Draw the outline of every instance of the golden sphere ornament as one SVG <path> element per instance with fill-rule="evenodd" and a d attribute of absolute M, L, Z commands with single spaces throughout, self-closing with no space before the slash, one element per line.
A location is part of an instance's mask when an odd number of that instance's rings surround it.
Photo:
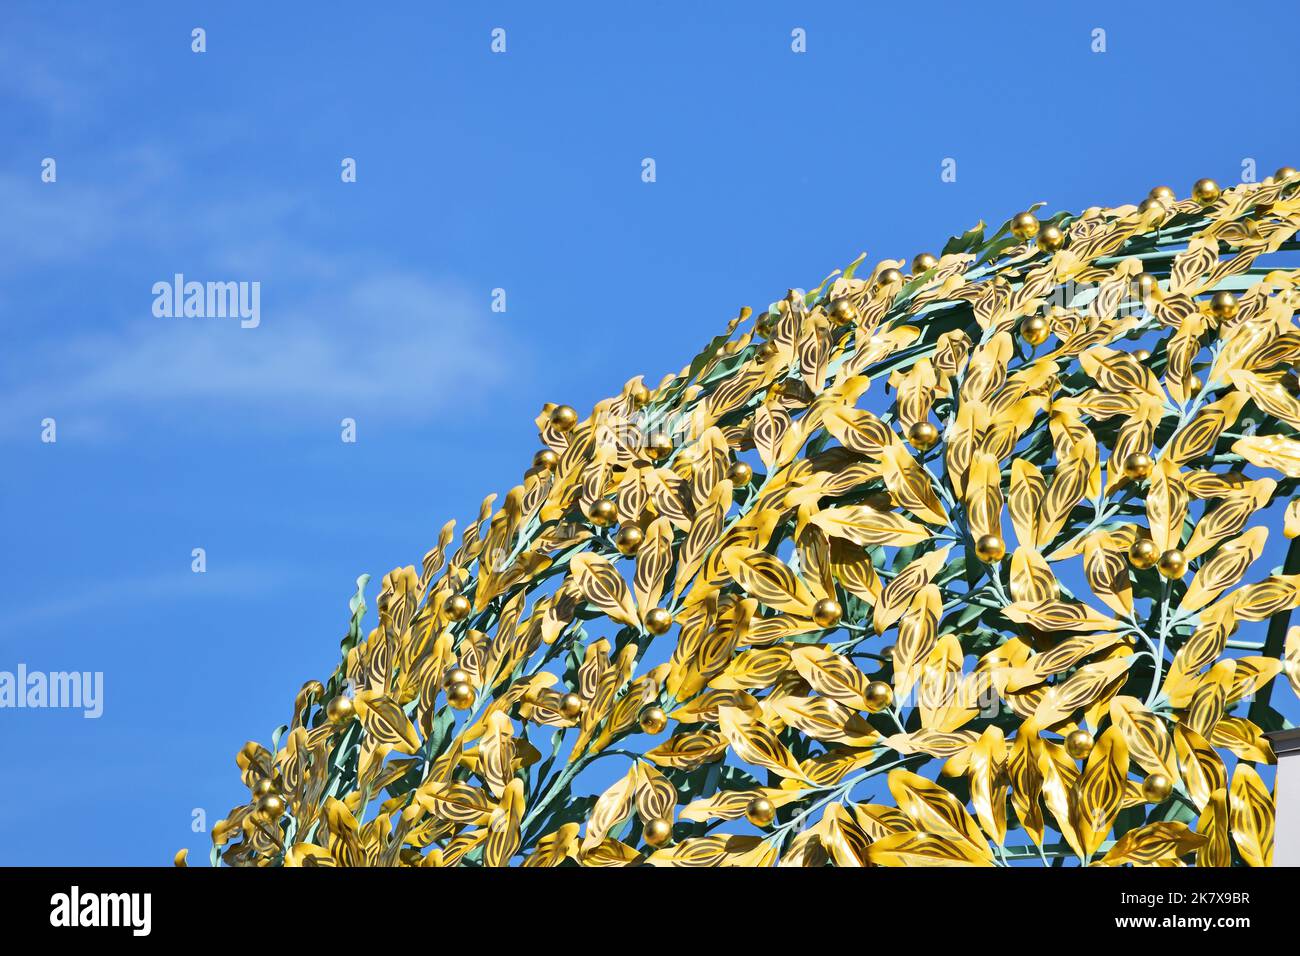
<path fill-rule="evenodd" d="M 1151 357 L 1151 352 L 1146 349 L 1137 349 L 1132 354 L 1132 358 L 1139 363 L 1145 363 L 1149 361 Z"/>
<path fill-rule="evenodd" d="M 820 628 L 830 628 L 835 626 L 840 622 L 842 615 L 842 608 L 836 600 L 829 598 L 825 598 L 816 602 L 813 612 L 813 619 Z"/>
<path fill-rule="evenodd" d="M 1173 788 L 1173 783 L 1167 775 L 1159 772 L 1147 775 L 1142 784 L 1142 793 L 1145 800 L 1150 803 L 1156 804 L 1164 802 L 1171 795 Z"/>
<path fill-rule="evenodd" d="M 1025 342 L 1031 346 L 1036 347 L 1046 341 L 1050 333 L 1050 325 L 1045 317 L 1039 316 L 1032 316 L 1023 320 L 1020 325 L 1020 333 Z"/>
<path fill-rule="evenodd" d="M 1026 211 L 1017 214 L 1011 221 L 1011 232 L 1017 239 L 1027 240 L 1036 236 L 1040 230 L 1039 221 L 1033 213 Z"/>
<path fill-rule="evenodd" d="M 466 682 L 451 684 L 446 691 L 447 702 L 454 709 L 463 710 L 472 706 L 475 698 L 475 692 L 472 686 Z"/>
<path fill-rule="evenodd" d="M 926 451 L 935 445 L 939 439 L 938 429 L 932 423 L 925 421 L 914 423 L 908 430 L 908 441 L 916 448 L 921 451 Z"/>
<path fill-rule="evenodd" d="M 1185 573 L 1187 566 L 1187 560 L 1183 552 L 1177 549 L 1170 549 L 1160 554 L 1157 562 L 1159 573 L 1166 578 L 1173 580 L 1181 578 Z"/>
<path fill-rule="evenodd" d="M 882 287 L 894 285 L 902 282 L 904 278 L 902 273 L 897 268 L 887 268 L 880 271 L 876 278 L 876 283 L 877 287 Z"/>
<path fill-rule="evenodd" d="M 665 459 L 672 453 L 674 446 L 670 436 L 662 432 L 656 432 L 645 446 L 645 454 L 653 461 L 661 461 Z"/>
<path fill-rule="evenodd" d="M 262 797 L 257 801 L 255 813 L 262 822 L 276 822 L 284 815 L 286 808 L 284 800 L 278 794 L 269 794 Z"/>
<path fill-rule="evenodd" d="M 1054 252 L 1063 246 L 1065 238 L 1064 234 L 1060 228 L 1053 224 L 1048 224 L 1041 229 L 1037 237 L 1037 244 L 1040 249 L 1049 252 Z"/>
<path fill-rule="evenodd" d="M 1297 169 L 1287 166 L 1282 166 L 1275 173 L 1273 178 L 1277 181 L 1285 181 L 1297 176 Z"/>
<path fill-rule="evenodd" d="M 1201 378 L 1194 374 L 1188 377 L 1185 384 L 1185 390 L 1188 395 L 1194 395 L 1199 393 L 1203 389 L 1204 384 Z"/>
<path fill-rule="evenodd" d="M 667 726 L 668 718 L 663 708 L 657 705 L 649 705 L 642 709 L 638 717 L 638 722 L 642 731 L 648 734 L 655 735 L 661 733 Z"/>
<path fill-rule="evenodd" d="M 1149 569 L 1157 562 L 1159 554 L 1154 544 L 1150 539 L 1140 538 L 1130 547 L 1128 556 L 1130 564 L 1134 567 L 1141 570 Z"/>
<path fill-rule="evenodd" d="M 472 605 L 466 596 L 458 594 L 450 595 L 444 602 L 443 608 L 446 615 L 453 621 L 459 621 L 469 616 L 472 610 Z"/>
<path fill-rule="evenodd" d="M 913 258 L 912 265 L 912 270 L 914 275 L 918 275 L 938 265 L 938 259 L 933 255 L 924 251 Z"/>
<path fill-rule="evenodd" d="M 1203 178 L 1195 182 L 1192 189 L 1192 196 L 1200 205 L 1209 205 L 1217 201 L 1221 195 L 1221 189 L 1217 182 L 1208 178 Z"/>
<path fill-rule="evenodd" d="M 855 321 L 858 315 L 858 311 L 852 302 L 847 297 L 841 297 L 832 301 L 830 309 L 830 315 L 840 323 L 846 323 Z"/>
<path fill-rule="evenodd" d="M 1147 453 L 1135 452 L 1125 456 L 1122 463 L 1123 475 L 1130 480 L 1137 481 L 1146 479 L 1150 474 L 1154 465 L 1153 461 Z"/>
<path fill-rule="evenodd" d="M 667 632 L 673 626 L 673 616 L 667 609 L 656 607 L 649 610 L 645 616 L 645 623 L 646 629 L 650 634 L 658 636 Z"/>
<path fill-rule="evenodd" d="M 757 796 L 750 800 L 746 808 L 745 815 L 748 822 L 757 827 L 762 828 L 769 826 L 775 818 L 775 806 L 767 797 Z"/>
<path fill-rule="evenodd" d="M 1232 293 L 1225 291 L 1218 291 L 1212 296 L 1209 307 L 1212 315 L 1219 320 L 1230 320 L 1238 314 L 1239 306 L 1236 298 Z"/>
<path fill-rule="evenodd" d="M 353 700 L 349 697 L 342 694 L 332 699 L 326 707 L 326 716 L 331 723 L 337 725 L 350 722 L 355 715 L 355 706 Z"/>
<path fill-rule="evenodd" d="M 1135 280 L 1136 290 L 1139 298 L 1144 300 L 1152 295 L 1154 291 L 1158 288 L 1158 280 L 1156 276 L 1148 273 L 1139 273 Z"/>
<path fill-rule="evenodd" d="M 891 686 L 883 681 L 871 681 L 866 688 L 865 697 L 870 712 L 875 713 L 879 712 L 890 706 L 893 700 L 893 691 Z"/>
<path fill-rule="evenodd" d="M 976 556 L 984 563 L 995 563 L 1003 559 L 1006 552 L 1005 543 L 1000 536 L 992 534 L 987 534 L 979 537 L 975 543 Z"/>
<path fill-rule="evenodd" d="M 1176 196 L 1173 190 L 1167 186 L 1161 185 L 1149 190 L 1148 198 L 1166 205 L 1173 204 L 1176 200 Z"/>
<path fill-rule="evenodd" d="M 1078 760 L 1087 759 L 1094 745 L 1094 736 L 1085 729 L 1080 728 L 1073 731 L 1066 737 L 1065 746 L 1067 752 L 1071 758 Z"/>
<path fill-rule="evenodd" d="M 640 528 L 634 525 L 629 525 L 622 528 L 615 537 L 615 545 L 619 552 L 626 556 L 634 555 L 640 547 L 644 539 L 644 533 Z"/>
<path fill-rule="evenodd" d="M 540 469 L 550 470 L 555 468 L 559 461 L 559 457 L 557 453 L 550 449 L 544 449 L 538 451 L 533 458 L 533 466 Z"/>
<path fill-rule="evenodd" d="M 571 406 L 561 405 L 554 408 L 550 414 L 550 422 L 552 426 L 562 433 L 570 431 L 577 423 L 578 419 L 576 411 Z"/>
<path fill-rule="evenodd" d="M 654 819 L 645 824 L 644 831 L 644 839 L 647 845 L 654 847 L 660 847 L 669 840 L 672 834 L 672 825 L 668 820 L 660 819 Z"/>
<path fill-rule="evenodd" d="M 753 470 L 751 466 L 745 462 L 737 461 L 731 465 L 727 473 L 727 478 L 732 481 L 734 487 L 739 487 L 748 485 L 753 479 Z"/>
<path fill-rule="evenodd" d="M 584 703 L 580 696 L 571 692 L 564 695 L 561 699 L 558 709 L 562 716 L 568 719 L 575 719 L 580 715 L 583 709 Z"/>
<path fill-rule="evenodd" d="M 588 516 L 592 523 L 599 527 L 608 527 L 615 523 L 617 516 L 617 510 L 614 502 L 608 499 L 598 499 L 591 504 L 588 510 Z"/>
<path fill-rule="evenodd" d="M 444 688 L 448 688 L 455 684 L 466 683 L 471 683 L 472 679 L 468 672 L 459 667 L 454 667 L 445 674 L 443 681 Z"/>

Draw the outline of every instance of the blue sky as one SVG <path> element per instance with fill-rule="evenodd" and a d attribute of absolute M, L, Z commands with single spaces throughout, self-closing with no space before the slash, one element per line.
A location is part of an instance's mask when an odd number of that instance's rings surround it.
<path fill-rule="evenodd" d="M 1300 158 L 1299 120 L 1279 107 L 1293 83 L 1297 10 L 1281 4 L 1250 20 L 1220 3 L 956 4 L 747 3 L 673 4 L 317 4 L 308 9 L 261 3 L 9 3 L 0 8 L 0 454 L 1 669 L 104 671 L 104 717 L 57 710 L 1 712 L 0 863 L 166 863 L 181 845 L 203 860 L 208 836 L 190 832 L 195 807 L 214 820 L 243 797 L 233 758 L 245 739 L 268 740 L 302 682 L 333 667 L 355 576 L 418 562 L 446 518 L 470 519 L 483 495 L 516 484 L 537 443 L 532 418 L 545 400 L 588 408 L 637 373 L 652 381 L 681 367 L 744 303 L 760 308 L 792 286 L 809 287 L 857 256 L 908 258 L 983 219 L 997 222 L 1040 199 L 1052 210 L 1135 201 L 1166 181 L 1182 193 L 1201 175 L 1235 183 L 1249 157 L 1263 175 Z M 180 272 L 193 279 L 261 282 L 261 326 L 242 330 L 235 320 L 155 318 L 151 286 Z M 507 30 L 507 53 L 489 52 L 492 28 Z M 340 182 L 342 158 L 357 159 L 358 182 Z M 207 53 L 190 52 L 192 28 L 207 29 Z M 193 548 L 206 549 L 208 572 L 190 573 Z M 342 418 L 357 420 L 357 443 L 340 441 Z M 57 443 L 40 441 L 42 418 L 57 420 Z M 40 182 L 43 158 L 57 160 L 57 183 Z M 807 30 L 807 53 L 791 52 L 792 29 Z M 957 160 L 957 182 L 940 182 L 943 159 Z M 643 158 L 656 159 L 657 182 L 641 182 Z M 492 312 L 492 289 L 506 289 L 507 312 Z M 1091 53 L 1093 29 L 1106 30 L 1106 53 Z"/>

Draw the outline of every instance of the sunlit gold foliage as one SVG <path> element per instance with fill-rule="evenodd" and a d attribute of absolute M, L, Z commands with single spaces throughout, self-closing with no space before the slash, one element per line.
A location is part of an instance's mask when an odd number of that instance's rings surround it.
<path fill-rule="evenodd" d="M 505 496 L 490 496 L 456 545 L 451 522 L 419 564 L 383 576 L 373 631 L 363 632 L 363 578 L 336 672 L 304 686 L 271 749 L 250 742 L 237 759 L 250 799 L 214 828 L 213 860 L 233 865 L 612 866 L 997 866 L 1062 858 L 1093 865 L 1269 865 L 1273 845 L 1272 751 L 1262 731 L 1282 725 L 1266 696 L 1275 678 L 1300 689 L 1300 629 L 1285 626 L 1300 597 L 1300 549 L 1277 574 L 1256 567 L 1267 546 L 1300 534 L 1300 385 L 1292 368 L 1300 359 L 1300 270 L 1272 265 L 1274 253 L 1298 249 L 1300 180 L 1254 182 L 1195 199 L 1054 215 L 1032 230 L 1034 210 L 988 235 L 982 225 L 915 265 L 886 259 L 867 275 L 861 258 L 807 294 L 793 291 L 755 317 L 747 307 L 689 365 L 652 386 L 639 376 L 587 414 L 546 404 L 536 419 L 545 454 Z"/>

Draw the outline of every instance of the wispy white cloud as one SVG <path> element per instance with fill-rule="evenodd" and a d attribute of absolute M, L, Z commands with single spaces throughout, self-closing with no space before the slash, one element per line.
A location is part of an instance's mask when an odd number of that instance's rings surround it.
<path fill-rule="evenodd" d="M 28 429 L 43 416 L 108 418 L 123 412 L 148 413 L 151 408 L 171 413 L 189 404 L 196 409 L 265 408 L 268 425 L 288 426 L 326 414 L 358 416 L 382 412 L 387 420 L 420 421 L 441 413 L 470 389 L 477 391 L 501 381 L 508 357 L 483 323 L 484 303 L 457 286 L 407 273 L 375 273 L 340 283 L 327 293 L 288 303 L 278 297 L 273 283 L 262 287 L 261 325 L 243 330 L 236 319 L 151 317 L 121 323 L 117 331 L 85 332 L 37 348 L 24 362 L 27 378 L 1 395 L 0 427 L 5 431 Z M 138 311 L 146 312 L 153 299 L 143 287 Z"/>
<path fill-rule="evenodd" d="M 11 284 L 0 300 L 0 316 L 25 323 L 27 340 L 0 361 L 0 437 L 32 432 L 46 415 L 59 419 L 61 434 L 110 436 L 119 417 L 258 407 L 267 428 L 287 428 L 328 415 L 359 417 L 382 411 L 386 421 L 423 421 L 444 413 L 468 389 L 490 388 L 518 363 L 507 338 L 489 324 L 489 293 L 475 294 L 454 279 L 389 265 L 371 256 L 342 256 L 312 239 L 309 200 L 292 194 L 219 196 L 189 217 L 174 216 L 177 197 L 186 193 L 175 180 L 183 159 L 166 146 L 146 144 L 102 160 L 122 175 L 66 188 L 64 182 L 48 187 L 0 176 L 0 208 L 5 208 L 9 227 L 0 231 L 0 273 L 26 276 L 27 286 Z M 138 297 L 107 303 L 109 314 L 75 326 L 41 313 L 41 297 L 32 294 L 32 276 L 61 288 L 124 256 L 131 261 L 177 261 L 173 268 L 141 280 Z M 188 279 L 261 282 L 261 324 L 244 330 L 235 319 L 153 317 L 151 282 L 171 281 L 173 272 L 185 272 Z"/>
<path fill-rule="evenodd" d="M 185 562 L 180 562 L 182 570 L 139 574 L 91 582 L 62 591 L 54 597 L 39 598 L 13 608 L 0 621 L 0 636 L 19 637 L 30 642 L 33 627 L 47 625 L 51 622 L 101 612 L 128 603 L 136 608 L 160 601 L 178 601 L 190 604 L 205 600 L 249 599 L 261 595 L 271 594 L 299 581 L 293 568 L 239 565 L 203 574 L 192 573 Z"/>

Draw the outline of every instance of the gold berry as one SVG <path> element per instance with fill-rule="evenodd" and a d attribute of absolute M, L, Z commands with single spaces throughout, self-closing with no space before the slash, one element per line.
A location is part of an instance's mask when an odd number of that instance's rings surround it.
<path fill-rule="evenodd" d="M 1030 345 L 1035 347 L 1045 342 L 1050 333 L 1050 325 L 1045 317 L 1039 316 L 1032 316 L 1023 320 L 1020 325 L 1020 335 Z"/>
<path fill-rule="evenodd" d="M 656 607 L 649 610 L 645 616 L 646 630 L 653 635 L 661 635 L 667 632 L 673 625 L 673 618 L 671 613 L 664 608 Z"/>
<path fill-rule="evenodd" d="M 753 470 L 751 466 L 745 462 L 737 461 L 731 465 L 727 473 L 727 478 L 732 481 L 734 487 L 739 487 L 747 485 L 753 480 Z"/>
<path fill-rule="evenodd" d="M 1225 291 L 1215 292 L 1210 301 L 1210 312 L 1217 318 L 1221 320 L 1229 320 L 1236 316 L 1239 308 L 1236 297 L 1232 293 Z"/>
<path fill-rule="evenodd" d="M 1195 182 L 1192 189 L 1192 195 L 1195 200 L 1202 205 L 1208 205 L 1213 203 L 1221 197 L 1221 187 L 1212 179 L 1204 178 Z"/>
<path fill-rule="evenodd" d="M 639 726 L 643 732 L 653 735 L 661 733 L 667 725 L 668 719 L 664 710 L 659 705 L 650 705 L 642 709 L 638 717 Z"/>
<path fill-rule="evenodd" d="M 330 722 L 337 725 L 348 722 L 353 719 L 355 712 L 355 706 L 351 697 L 340 695 L 332 699 L 326 707 L 326 715 Z"/>
<path fill-rule="evenodd" d="M 660 819 L 654 819 L 645 824 L 644 831 L 644 838 L 647 845 L 654 847 L 661 846 L 669 840 L 672 834 L 672 825 L 668 820 Z"/>
<path fill-rule="evenodd" d="M 1039 221 L 1033 213 L 1026 211 L 1017 214 L 1011 221 L 1011 232 L 1017 239 L 1027 240 L 1036 236 L 1040 230 Z"/>
<path fill-rule="evenodd" d="M 844 323 L 855 321 L 858 314 L 856 308 L 848 298 L 842 297 L 832 301 L 830 311 L 831 315 L 839 322 Z"/>
<path fill-rule="evenodd" d="M 829 598 L 825 598 L 816 602 L 813 612 L 813 618 L 818 627 L 827 628 L 837 626 L 842 616 L 842 608 L 836 600 Z"/>
<path fill-rule="evenodd" d="M 588 510 L 588 515 L 593 524 L 599 527 L 607 527 L 615 523 L 617 516 L 616 506 L 613 501 L 606 499 L 598 499 L 591 504 Z"/>
<path fill-rule="evenodd" d="M 578 420 L 576 411 L 570 406 L 561 405 L 554 408 L 550 414 L 550 421 L 553 427 L 562 433 L 570 430 L 576 425 Z"/>
<path fill-rule="evenodd" d="M 454 621 L 461 621 L 471 613 L 472 607 L 471 602 L 463 595 L 455 594 L 448 597 L 444 602 L 443 608 L 448 618 Z"/>
<path fill-rule="evenodd" d="M 1152 188 L 1148 195 L 1149 199 L 1157 201 L 1167 205 L 1176 201 L 1176 196 L 1173 190 L 1167 186 L 1162 185 Z"/>
<path fill-rule="evenodd" d="M 1142 791 L 1144 799 L 1151 803 L 1157 804 L 1166 800 L 1172 792 L 1173 786 L 1172 782 L 1166 774 L 1158 772 L 1147 775 L 1142 784 Z"/>
<path fill-rule="evenodd" d="M 938 429 L 932 423 L 925 421 L 914 423 L 908 430 L 908 441 L 916 448 L 921 451 L 925 451 L 934 446 L 939 438 Z"/>
<path fill-rule="evenodd" d="M 1054 252 L 1063 246 L 1065 237 L 1060 228 L 1053 224 L 1048 224 L 1041 229 L 1037 237 L 1037 244 L 1040 249 L 1049 252 Z"/>
<path fill-rule="evenodd" d="M 673 452 L 673 444 L 670 436 L 662 432 L 656 432 L 650 439 L 645 448 L 646 455 L 653 461 L 660 461 L 667 458 Z"/>
<path fill-rule="evenodd" d="M 865 693 L 865 698 L 868 705 L 868 710 L 873 713 L 879 712 L 889 706 L 893 700 L 893 692 L 890 685 L 882 681 L 873 681 L 868 684 Z"/>
<path fill-rule="evenodd" d="M 1157 564 L 1160 574 L 1169 579 L 1177 579 L 1182 577 L 1186 570 L 1187 560 L 1185 556 L 1180 550 L 1171 549 L 1160 554 Z"/>
<path fill-rule="evenodd" d="M 876 277 L 876 283 L 877 287 L 885 287 L 903 282 L 903 275 L 897 268 L 887 268 L 880 271 Z"/>
<path fill-rule="evenodd" d="M 634 525 L 629 525 L 622 528 L 615 537 L 615 544 L 620 553 L 626 556 L 634 555 L 640 547 L 644 538 L 644 533 L 640 528 Z"/>
<path fill-rule="evenodd" d="M 469 683 L 464 682 L 453 684 L 446 689 L 447 703 L 454 709 L 467 709 L 473 704 L 475 697 L 474 689 Z"/>
<path fill-rule="evenodd" d="M 468 672 L 459 667 L 454 667 L 446 673 L 443 682 L 444 688 L 448 688 L 455 684 L 464 683 L 471 683 L 471 678 Z"/>
<path fill-rule="evenodd" d="M 918 275 L 938 265 L 938 259 L 933 255 L 929 253 L 923 252 L 914 257 L 912 264 L 912 270 L 914 275 Z"/>
<path fill-rule="evenodd" d="M 1149 476 L 1153 467 L 1153 462 L 1149 455 L 1141 452 L 1134 452 L 1125 456 L 1122 463 L 1123 472 L 1126 478 L 1135 481 L 1143 480 Z"/>
<path fill-rule="evenodd" d="M 1094 745 L 1093 735 L 1085 729 L 1080 728 L 1073 731 L 1067 736 L 1065 744 L 1066 750 L 1070 757 L 1077 760 L 1086 759 L 1089 755 Z"/>
<path fill-rule="evenodd" d="M 583 707 L 583 700 L 576 694 L 571 692 L 564 695 L 561 699 L 558 710 L 565 718 L 574 719 L 581 714 Z"/>
<path fill-rule="evenodd" d="M 284 815 L 286 807 L 282 798 L 276 794 L 269 794 L 260 798 L 256 805 L 256 815 L 264 822 L 276 822 Z"/>
<path fill-rule="evenodd" d="M 1005 555 L 1005 544 L 1002 538 L 993 534 L 987 534 L 979 537 L 975 543 L 976 556 L 985 563 L 995 563 L 1001 560 Z"/>
<path fill-rule="evenodd" d="M 533 466 L 540 469 L 552 470 L 559 463 L 559 457 L 557 453 L 550 449 L 544 449 L 538 451 L 533 458 Z"/>
<path fill-rule="evenodd" d="M 745 816 L 750 823 L 757 827 L 766 827 L 771 824 L 775 817 L 775 807 L 767 797 L 757 796 L 750 800 L 746 808 Z"/>
<path fill-rule="evenodd" d="M 1142 570 L 1148 569 L 1155 565 L 1159 555 L 1154 543 L 1149 539 L 1144 538 L 1136 540 L 1129 550 L 1129 561 L 1136 568 Z"/>

